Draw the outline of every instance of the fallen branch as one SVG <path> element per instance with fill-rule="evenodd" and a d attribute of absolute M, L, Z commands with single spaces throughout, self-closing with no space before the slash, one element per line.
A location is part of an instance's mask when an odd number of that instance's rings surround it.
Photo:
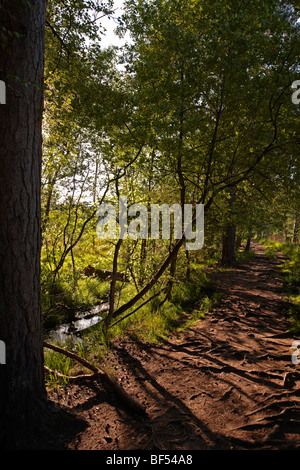
<path fill-rule="evenodd" d="M 154 286 L 166 270 L 169 265 L 177 254 L 180 249 L 185 242 L 185 238 L 183 235 L 182 238 L 177 241 L 173 249 L 166 257 L 161 266 L 148 283 L 132 298 L 128 302 L 124 304 L 116 310 L 115 310 L 113 315 L 113 319 L 119 316 L 125 312 L 134 305 L 142 298 L 143 298 L 148 291 Z"/>
<path fill-rule="evenodd" d="M 96 268 L 90 265 L 88 265 L 88 266 L 84 268 L 83 273 L 84 275 L 89 276 L 94 276 L 99 278 L 103 280 L 108 280 L 112 279 L 114 272 L 109 270 L 101 269 Z M 127 282 L 131 281 L 130 280 L 125 274 L 120 272 L 115 273 L 116 277 L 115 281 Z"/>
<path fill-rule="evenodd" d="M 62 374 L 56 370 L 53 370 L 49 368 L 46 366 L 44 366 L 44 368 L 49 374 L 53 374 L 60 378 L 61 378 L 68 381 L 75 382 L 81 380 L 88 379 L 92 379 L 97 378 L 99 374 L 93 373 L 95 374 L 80 374 L 76 376 L 69 376 Z"/>
<path fill-rule="evenodd" d="M 121 400 L 131 409 L 135 412 L 141 414 L 145 414 L 145 409 L 136 400 L 129 396 L 125 390 L 111 377 L 107 373 L 102 371 L 98 368 L 81 357 L 76 354 L 66 350 L 66 349 L 57 346 L 44 341 L 44 347 L 51 349 L 79 362 L 85 367 L 93 372 L 93 374 L 78 376 L 72 378 L 71 380 L 78 380 L 81 378 L 87 379 L 85 378 L 93 379 L 99 377 L 106 389 L 110 392 L 111 388 Z M 58 376 L 62 376 L 59 372 L 55 371 L 50 372 L 55 372 Z M 66 376 L 67 379 L 71 379 L 70 378 Z"/>

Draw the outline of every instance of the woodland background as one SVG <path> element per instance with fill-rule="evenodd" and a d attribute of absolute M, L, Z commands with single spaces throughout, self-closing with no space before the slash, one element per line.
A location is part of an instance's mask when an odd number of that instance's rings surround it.
<path fill-rule="evenodd" d="M 96 0 L 47 0 L 19 0 L 5 1 L 0 4 L 1 77 L 7 85 L 7 104 L 1 108 L 0 237 L 0 330 L 10 363 L 0 381 L 0 414 L 13 429 L 24 409 L 29 422 L 44 392 L 44 365 L 67 376 L 74 372 L 70 358 L 52 350 L 43 352 L 43 340 L 57 327 L 66 323 L 72 328 L 78 315 L 92 312 L 94 308 L 106 305 L 101 322 L 73 339 L 73 335 L 64 347 L 86 358 L 97 358 L 105 369 L 105 354 L 113 339 L 126 335 L 153 342 L 185 324 L 185 313 L 199 320 L 219 299 L 209 275 L 211 269 L 228 269 L 243 259 L 252 257 L 251 240 L 263 241 L 271 258 L 277 249 L 285 253 L 286 261 L 281 265 L 290 306 L 291 328 L 299 333 L 299 280 L 300 264 L 299 231 L 300 204 L 299 193 L 299 105 L 292 100 L 294 82 L 299 79 L 299 6 L 297 2 L 282 0 L 243 1 L 207 0 L 127 0 L 122 3 Z M 97 237 L 98 207 L 102 202 L 117 206 L 120 195 L 128 197 L 128 204 L 141 203 L 148 207 L 152 204 L 203 204 L 205 209 L 205 234 L 203 249 L 187 252 L 184 238 L 166 240 L 136 239 L 102 240 Z M 104 25 L 108 20 L 114 23 L 121 42 L 107 47 Z M 46 373 L 47 384 L 60 382 L 60 376 Z M 42 118 L 42 146 L 39 125 Z"/>

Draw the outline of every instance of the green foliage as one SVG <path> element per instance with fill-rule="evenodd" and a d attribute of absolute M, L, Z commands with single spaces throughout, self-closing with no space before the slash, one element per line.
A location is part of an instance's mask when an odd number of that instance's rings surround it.
<path fill-rule="evenodd" d="M 290 316 L 291 320 L 291 329 L 293 333 L 298 334 L 300 333 L 300 295 L 296 295 L 298 296 L 290 296 L 290 300 L 291 304 L 289 311 Z"/>
<path fill-rule="evenodd" d="M 299 172 L 297 127 L 299 123 L 298 111 L 291 101 L 291 82 L 297 78 L 299 25 L 296 21 L 296 7 L 276 0 L 249 2 L 242 6 L 222 1 L 192 0 L 181 2 L 174 0 L 126 0 L 124 15 L 119 20 L 119 33 L 130 33 L 132 41 L 119 51 L 115 48 L 103 49 L 101 45 L 101 15 L 112 15 L 112 1 L 50 0 L 47 15 L 43 170 L 42 179 L 42 297 L 45 326 L 50 327 L 71 319 L 76 311 L 89 309 L 100 302 L 107 301 L 111 286 L 110 282 L 82 275 L 86 265 L 112 270 L 115 252 L 118 271 L 128 274 L 129 282 L 117 284 L 113 294 L 115 310 L 135 297 L 155 275 L 174 249 L 175 240 L 123 240 L 116 254 L 116 240 L 99 240 L 96 235 L 97 207 L 103 201 L 117 206 L 119 195 L 127 195 L 129 205 L 142 202 L 147 208 L 152 204 L 205 204 L 205 244 L 201 251 L 187 253 L 182 249 L 156 280 L 150 290 L 123 314 L 129 314 L 155 293 L 171 285 L 170 295 L 166 301 L 162 293 L 127 318 L 106 330 L 101 323 L 83 334 L 82 354 L 104 355 L 113 338 L 128 335 L 148 341 L 156 341 L 202 318 L 218 298 L 204 268 L 213 265 L 220 260 L 227 224 L 234 224 L 238 243 L 256 234 L 260 237 L 283 233 L 291 239 L 297 235 L 295 222 L 299 216 Z M 266 250 L 267 257 L 274 258 L 278 249 L 284 249 L 290 262 L 284 267 L 288 286 L 295 289 L 299 278 L 298 253 L 288 251 L 288 246 L 270 246 Z M 237 260 L 251 259 L 254 253 L 237 250 Z"/>
<path fill-rule="evenodd" d="M 163 294 L 153 299 L 135 313 L 111 328 L 110 332 L 111 338 L 116 338 L 128 334 L 135 338 L 148 342 L 158 341 L 174 332 L 183 330 L 194 322 L 203 319 L 206 313 L 218 298 L 214 290 L 214 286 L 206 275 L 202 274 L 200 270 L 195 270 L 189 282 L 181 282 L 177 281 L 172 291 L 171 297 L 165 302 Z M 128 291 L 127 296 L 131 297 Z M 126 298 L 122 299 L 125 303 Z"/>
<path fill-rule="evenodd" d="M 236 257 L 238 261 L 245 261 L 254 259 L 255 255 L 255 253 L 251 250 L 247 251 L 243 250 L 239 250 L 237 251 L 237 255 Z"/>
<path fill-rule="evenodd" d="M 46 386 L 56 388 L 60 386 L 66 385 L 68 382 L 68 376 L 70 376 L 72 371 L 72 360 L 66 356 L 54 351 L 46 349 L 44 355 L 44 360 L 45 366 L 49 368 L 52 372 L 48 372 L 46 375 Z M 60 372 L 58 373 L 64 376 L 63 377 L 59 376 L 56 372 Z"/>
<path fill-rule="evenodd" d="M 271 258 L 276 260 L 276 252 L 280 252 L 284 254 L 285 260 L 279 264 L 279 266 L 283 275 L 284 289 L 290 306 L 289 311 L 291 322 L 291 331 L 298 334 L 300 331 L 300 246 L 296 244 L 282 243 L 269 240 L 264 240 L 264 244 L 266 245 Z"/>
<path fill-rule="evenodd" d="M 214 287 L 211 281 L 208 277 L 206 273 L 196 270 L 188 281 L 178 281 L 174 287 L 172 294 L 172 303 L 179 305 L 187 312 L 194 309 L 200 308 L 202 304 L 204 298 L 207 298 L 207 296 L 211 296 L 214 291 Z"/>
<path fill-rule="evenodd" d="M 91 265 L 98 267 L 106 267 L 105 263 L 99 266 L 99 260 L 101 256 L 87 252 L 78 249 L 74 255 L 75 266 L 77 266 L 74 273 L 72 259 L 67 259 L 62 270 L 54 282 L 51 270 L 47 269 L 46 259 L 42 265 L 42 307 L 44 322 L 46 328 L 53 328 L 57 325 L 67 322 L 73 319 L 75 312 L 83 311 L 87 311 L 97 304 L 102 303 L 107 300 L 110 288 L 110 282 L 94 277 L 88 277 L 83 274 L 84 267 Z"/>

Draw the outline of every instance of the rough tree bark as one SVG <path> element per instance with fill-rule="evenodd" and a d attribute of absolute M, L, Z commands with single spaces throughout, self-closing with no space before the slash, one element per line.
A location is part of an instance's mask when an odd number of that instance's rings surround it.
<path fill-rule="evenodd" d="M 236 228 L 234 223 L 229 223 L 226 228 L 224 235 L 223 233 L 222 246 L 222 253 L 221 264 L 225 266 L 231 266 L 235 264 L 236 263 L 235 250 L 235 236 Z"/>
<path fill-rule="evenodd" d="M 44 383 L 42 330 L 40 298 L 40 204 L 41 168 L 43 91 L 44 33 L 46 5 L 46 0 L 31 0 L 32 9 L 27 2 L 16 0 L 3 0 L 0 7 L 0 23 L 3 29 L 10 32 L 9 40 L 2 42 L 0 50 L 1 78 L 6 84 L 7 89 L 6 104 L 0 106 L 0 128 L 1 132 L 0 155 L 0 338 L 6 344 L 6 364 L 0 366 L 0 448 L 11 449 L 20 448 L 24 436 L 28 437 L 40 414 L 41 405 L 45 403 L 46 395 Z"/>

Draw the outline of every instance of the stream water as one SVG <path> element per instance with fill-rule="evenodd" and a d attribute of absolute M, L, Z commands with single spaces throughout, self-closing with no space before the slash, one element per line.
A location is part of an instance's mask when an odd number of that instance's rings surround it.
<path fill-rule="evenodd" d="M 109 303 L 102 303 L 104 304 L 97 305 L 92 308 L 87 312 L 79 312 L 75 314 L 75 318 L 72 322 L 63 324 L 51 331 L 48 337 L 51 340 L 57 341 L 62 344 L 68 340 L 75 338 L 77 341 L 81 341 L 80 332 L 89 328 L 100 322 L 102 319 L 102 312 L 109 310 Z"/>

